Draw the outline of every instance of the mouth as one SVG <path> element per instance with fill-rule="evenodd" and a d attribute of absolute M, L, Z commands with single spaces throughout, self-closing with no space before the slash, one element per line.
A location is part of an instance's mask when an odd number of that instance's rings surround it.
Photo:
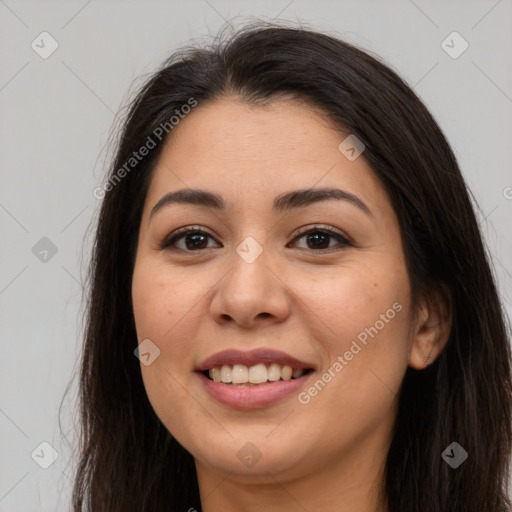
<path fill-rule="evenodd" d="M 294 368 L 289 365 L 283 365 L 276 363 L 260 363 L 250 366 L 240 364 L 216 366 L 202 372 L 203 375 L 211 381 L 237 387 L 250 387 L 266 385 L 274 382 L 296 380 L 312 372 L 313 368 Z"/>
<path fill-rule="evenodd" d="M 237 409 L 246 410 L 271 406 L 292 397 L 308 384 L 317 368 L 312 364 L 295 358 L 284 352 L 266 348 L 260 348 L 249 351 L 243 351 L 234 349 L 222 351 L 207 358 L 195 368 L 195 372 L 200 378 L 203 388 L 209 396 L 222 405 Z"/>

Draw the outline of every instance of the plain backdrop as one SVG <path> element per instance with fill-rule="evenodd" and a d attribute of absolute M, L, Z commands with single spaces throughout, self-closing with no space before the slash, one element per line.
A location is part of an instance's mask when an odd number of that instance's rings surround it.
<path fill-rule="evenodd" d="M 512 231 L 509 226 L 512 212 L 512 79 L 510 53 L 512 46 L 512 1 L 330 1 L 296 0 L 246 1 L 207 0 L 177 1 L 76 1 L 47 2 L 0 0 L 0 124 L 1 158 L 0 215 L 1 237 L 0 297 L 1 380 L 0 385 L 0 512 L 68 510 L 74 463 L 72 448 L 76 381 L 72 380 L 81 343 L 81 299 L 83 278 L 91 244 L 87 231 L 101 203 L 91 193 L 106 174 L 107 140 L 117 112 L 132 90 L 136 78 L 152 72 L 172 50 L 194 40 L 214 35 L 227 19 L 237 26 L 253 17 L 302 22 L 341 37 L 381 56 L 409 83 L 429 107 L 450 141 L 469 185 L 481 209 L 478 214 L 492 257 L 502 296 L 509 315 L 512 310 Z M 71 389 L 63 404 L 59 422 L 59 408 L 68 383 Z M 51 462 L 52 448 L 59 456 L 46 470 L 40 466 Z"/>

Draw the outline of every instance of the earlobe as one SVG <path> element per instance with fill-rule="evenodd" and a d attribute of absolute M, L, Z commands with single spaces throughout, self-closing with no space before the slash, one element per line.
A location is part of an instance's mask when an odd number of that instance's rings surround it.
<path fill-rule="evenodd" d="M 433 363 L 441 353 L 445 347 L 451 333 L 452 321 L 452 305 L 449 291 L 445 285 L 439 285 L 435 290 L 431 289 L 420 299 L 417 312 L 415 316 L 415 324 L 412 331 L 411 350 L 409 358 L 409 366 L 418 370 L 423 370 Z"/>

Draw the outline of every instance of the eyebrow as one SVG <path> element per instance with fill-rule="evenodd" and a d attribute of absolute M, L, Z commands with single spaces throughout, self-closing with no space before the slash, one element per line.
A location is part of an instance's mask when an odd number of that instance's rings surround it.
<path fill-rule="evenodd" d="M 309 189 L 301 189 L 285 193 L 278 196 L 274 199 L 272 210 L 276 213 L 307 206 L 321 201 L 330 200 L 340 200 L 347 201 L 361 210 L 369 216 L 373 216 L 372 212 L 366 204 L 355 195 L 344 190 L 333 188 L 313 188 Z M 187 188 L 167 193 L 156 204 L 152 209 L 150 214 L 150 218 L 163 208 L 173 204 L 189 204 L 217 210 L 223 210 L 226 206 L 224 199 L 218 194 L 204 190 Z"/>

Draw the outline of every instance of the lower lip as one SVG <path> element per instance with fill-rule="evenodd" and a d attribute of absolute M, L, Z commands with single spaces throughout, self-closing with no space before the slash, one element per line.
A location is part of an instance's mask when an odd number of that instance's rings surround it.
<path fill-rule="evenodd" d="M 298 392 L 299 390 L 315 372 L 311 371 L 301 377 L 287 381 L 282 380 L 256 386 L 242 387 L 212 381 L 199 371 L 198 375 L 209 394 L 220 403 L 227 406 L 240 409 L 246 409 L 261 408 L 273 404 L 286 397 Z"/>

